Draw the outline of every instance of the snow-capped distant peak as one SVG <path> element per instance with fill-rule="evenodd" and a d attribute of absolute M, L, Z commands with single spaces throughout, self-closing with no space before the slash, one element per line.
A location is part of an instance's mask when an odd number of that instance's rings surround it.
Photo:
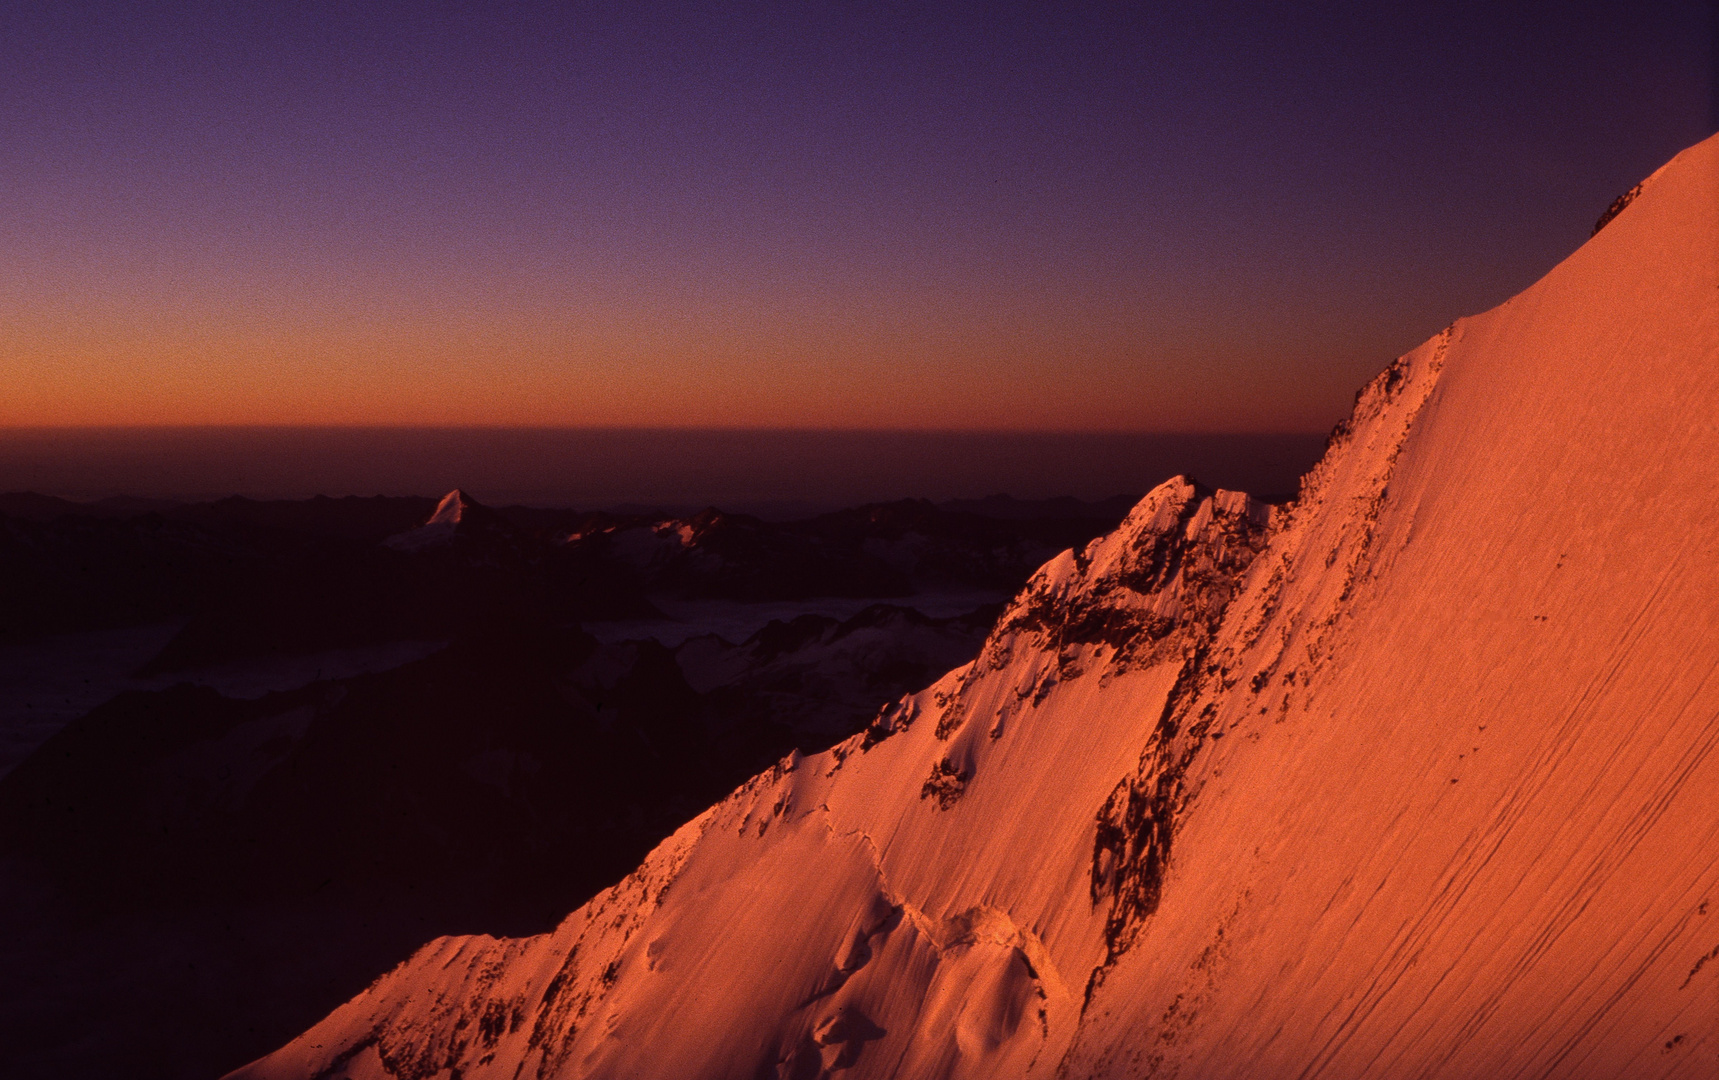
<path fill-rule="evenodd" d="M 424 524 L 388 539 L 384 545 L 402 551 L 416 551 L 453 542 L 456 532 L 462 524 L 471 524 L 487 509 L 457 487 L 442 498 L 433 513 Z"/>
<path fill-rule="evenodd" d="M 430 525 L 441 524 L 459 524 L 476 504 L 462 489 L 456 488 L 442 498 L 433 514 L 426 523 Z"/>

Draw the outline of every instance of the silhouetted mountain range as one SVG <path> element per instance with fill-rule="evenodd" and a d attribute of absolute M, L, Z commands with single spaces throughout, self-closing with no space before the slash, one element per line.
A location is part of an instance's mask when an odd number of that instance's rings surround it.
<path fill-rule="evenodd" d="M 114 500 L 93 508 L 37 496 L 0 496 L 0 582 L 5 638 L 73 666 L 88 635 L 129 626 L 166 627 L 167 643 L 135 670 L 134 686 L 56 731 L 0 780 L 0 853 L 9 887 L 3 918 L 15 934 L 0 960 L 13 972 L 0 1023 L 17 1074 L 215 1075 L 278 1044 L 437 933 L 537 933 L 623 875 L 674 828 L 786 753 L 812 753 L 866 727 L 881 706 L 973 656 L 1001 607 L 931 618 L 910 606 L 928 590 L 1000 599 L 1059 543 L 1080 542 L 1107 524 L 1076 513 L 1001 519 L 906 500 L 782 524 L 710 509 L 686 519 L 487 506 L 459 490 L 440 499 L 358 498 L 136 506 Z M 727 619 L 756 608 L 758 629 L 738 641 L 667 619 L 651 600 L 715 602 Z M 422 641 L 421 658 L 346 677 L 307 674 L 400 642 Z M 841 617 L 811 613 L 818 598 L 888 599 Z M 585 633 L 609 619 L 636 630 L 633 641 Z M 667 647 L 649 636 L 655 625 L 676 631 Z M 77 1021 L 88 1014 L 107 1018 L 95 1035 Z M 212 685 L 244 685 L 261 690 L 225 696 Z"/>

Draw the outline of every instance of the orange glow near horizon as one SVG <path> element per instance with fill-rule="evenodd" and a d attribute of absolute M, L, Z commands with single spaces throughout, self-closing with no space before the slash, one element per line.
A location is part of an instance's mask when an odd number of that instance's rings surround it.
<path fill-rule="evenodd" d="M 1514 295 L 1576 247 L 1609 202 L 1694 137 L 1706 104 L 1706 56 L 1684 14 L 1605 25 L 1607 76 L 1566 18 L 1544 50 L 1505 45 L 1529 23 L 1476 31 L 1473 15 L 1411 27 L 1395 12 L 1344 20 L 1366 47 L 1338 48 L 1324 25 L 1282 12 L 1216 24 L 1195 10 L 924 13 L 821 9 L 790 17 L 718 10 L 660 18 L 634 8 L 469 10 L 83 11 L 74 3 L 18 14 L 0 38 L 0 80 L 9 96 L 0 159 L 7 214 L 0 250 L 0 427 L 106 425 L 407 425 L 1184 432 L 1324 431 L 1347 413 L 1355 386 L 1444 326 Z"/>
<path fill-rule="evenodd" d="M 430 282 L 416 295 L 364 290 L 365 274 L 347 295 L 330 286 L 301 297 L 251 284 L 248 293 L 183 283 L 118 299 L 119 286 L 94 295 L 13 292 L 0 350 L 9 387 L 0 398 L 0 427 L 215 425 L 404 425 L 853 429 L 1266 431 L 1323 429 L 1341 406 L 1326 386 L 1290 374 L 1333 361 L 1364 373 L 1390 359 L 1343 325 L 1311 347 L 1255 319 L 1240 324 L 1181 299 L 1092 302 L 1074 294 L 1032 298 L 1007 284 L 954 298 L 944 290 L 878 289 L 854 282 L 847 297 L 771 295 L 756 287 L 715 295 L 685 284 L 656 296 L 538 295 L 492 283 L 490 296 L 451 282 Z"/>

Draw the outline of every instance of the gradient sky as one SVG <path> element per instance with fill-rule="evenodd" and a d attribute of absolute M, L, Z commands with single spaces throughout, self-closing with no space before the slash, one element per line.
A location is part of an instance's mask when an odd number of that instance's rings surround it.
<path fill-rule="evenodd" d="M 1502 302 L 1580 244 L 1610 200 L 1713 126 L 1712 4 L 1253 5 L 643 4 L 9 5 L 0 16 L 0 426 L 107 424 L 444 424 L 1162 431 L 1327 429 L 1367 376 L 1453 319 Z"/>

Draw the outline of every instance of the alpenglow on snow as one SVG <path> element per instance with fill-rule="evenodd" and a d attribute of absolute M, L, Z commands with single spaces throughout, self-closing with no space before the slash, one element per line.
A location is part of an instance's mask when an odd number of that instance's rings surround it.
<path fill-rule="evenodd" d="M 1459 321 L 1374 378 L 1293 504 L 1276 508 L 1175 477 L 1150 492 L 1115 533 L 1046 563 L 1003 615 L 977 660 L 885 709 L 869 730 L 813 757 L 792 756 L 678 830 L 629 877 L 538 938 L 440 938 L 287 1046 L 234 1075 L 249 1078 L 866 1077 L 1630 1078 L 1719 1076 L 1719 430 L 1719 136 L 1687 150 L 1646 181 L 1625 209 L 1544 279 L 1495 310 Z"/>

